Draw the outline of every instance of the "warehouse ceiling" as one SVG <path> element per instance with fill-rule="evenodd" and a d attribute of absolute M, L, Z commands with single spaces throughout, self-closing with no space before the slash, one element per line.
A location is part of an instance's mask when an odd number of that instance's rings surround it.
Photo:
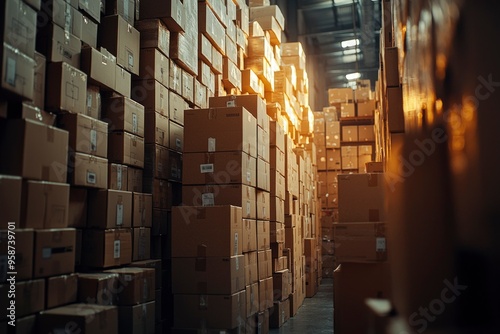
<path fill-rule="evenodd" d="M 325 73 L 326 87 L 344 87 L 349 84 L 346 75 L 359 72 L 362 79 L 370 79 L 374 83 L 377 79 L 377 73 L 379 66 L 379 33 L 381 26 L 381 4 L 379 0 L 296 0 L 298 26 L 297 37 L 305 46 L 308 58 L 313 60 Z M 351 41 L 351 46 L 343 47 L 342 42 Z M 359 44 L 355 45 L 352 40 L 359 40 Z"/>

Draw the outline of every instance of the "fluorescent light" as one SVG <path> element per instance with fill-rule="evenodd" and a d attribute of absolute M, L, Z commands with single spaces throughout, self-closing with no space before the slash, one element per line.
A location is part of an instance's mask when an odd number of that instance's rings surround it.
<path fill-rule="evenodd" d="M 350 40 L 342 41 L 341 44 L 342 48 L 346 48 L 353 47 L 359 45 L 360 42 L 359 39 L 352 39 Z"/>
<path fill-rule="evenodd" d="M 354 49 L 347 49 L 342 51 L 343 55 L 353 55 L 359 53 L 361 50 L 358 48 Z"/>
<path fill-rule="evenodd" d="M 346 75 L 346 79 L 350 81 L 355 80 L 361 78 L 361 73 L 357 72 L 353 73 L 351 73 Z"/>

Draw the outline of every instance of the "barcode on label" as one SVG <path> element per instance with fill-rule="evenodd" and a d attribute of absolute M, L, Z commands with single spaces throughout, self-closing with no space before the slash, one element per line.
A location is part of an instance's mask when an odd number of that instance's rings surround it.
<path fill-rule="evenodd" d="M 116 209 L 116 225 L 119 226 L 123 225 L 123 204 L 117 204 Z"/>
<path fill-rule="evenodd" d="M 134 65 L 134 57 L 130 52 L 128 55 L 128 61 L 129 67 L 133 67 Z"/>
<path fill-rule="evenodd" d="M 87 174 L 87 183 L 90 184 L 96 184 L 96 174 L 92 172 L 88 171 Z"/>
<path fill-rule="evenodd" d="M 213 173 L 214 171 L 214 165 L 212 164 L 201 164 L 200 167 L 200 172 L 203 173 Z"/>
<path fill-rule="evenodd" d="M 206 194 L 202 194 L 202 206 L 214 206 L 214 194 L 212 193 L 204 193 Z"/>
<path fill-rule="evenodd" d="M 95 129 L 91 129 L 90 132 L 90 141 L 91 151 L 94 152 L 97 150 L 97 131 Z"/>
<path fill-rule="evenodd" d="M 386 251 L 386 238 L 382 237 L 378 237 L 377 239 L 376 237 L 376 251 L 378 252 L 382 252 Z"/>
<path fill-rule="evenodd" d="M 116 259 L 120 258 L 120 250 L 121 252 L 120 248 L 121 244 L 120 246 L 120 240 L 115 240 L 114 243 L 114 259 Z"/>

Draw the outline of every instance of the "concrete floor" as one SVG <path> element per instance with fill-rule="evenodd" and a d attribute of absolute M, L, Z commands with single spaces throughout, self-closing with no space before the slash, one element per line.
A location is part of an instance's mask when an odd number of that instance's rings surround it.
<path fill-rule="evenodd" d="M 270 330 L 270 334 L 312 334 L 333 333 L 333 279 L 323 279 L 318 292 L 313 298 L 306 298 L 303 304 L 299 309 L 295 317 L 293 317 L 280 328 Z"/>

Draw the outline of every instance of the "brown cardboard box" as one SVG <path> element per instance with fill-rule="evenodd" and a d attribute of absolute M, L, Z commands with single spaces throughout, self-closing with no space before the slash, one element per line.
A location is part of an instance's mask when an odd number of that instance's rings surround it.
<path fill-rule="evenodd" d="M 198 8 L 199 20 L 198 22 L 199 32 L 204 34 L 212 43 L 214 47 L 221 52 L 225 54 L 226 48 L 225 44 L 226 38 L 225 30 L 223 24 L 219 21 L 211 8 L 205 1 L 204 3 L 200 3 Z"/>
<path fill-rule="evenodd" d="M 169 87 L 171 91 L 176 93 L 178 94 L 182 94 L 182 69 L 172 60 L 170 60 L 170 82 Z M 180 98 L 183 100 L 181 96 Z"/>
<path fill-rule="evenodd" d="M 263 279 L 259 280 L 259 302 L 260 306 L 259 311 L 263 312 L 264 310 L 272 307 L 273 303 L 273 278 L 271 273 L 270 277 Z"/>
<path fill-rule="evenodd" d="M 254 220 L 247 219 L 243 219 L 242 245 L 242 252 L 245 253 L 250 252 L 257 251 L 257 234 L 256 221 Z"/>
<path fill-rule="evenodd" d="M 134 25 L 135 11 L 135 0 L 108 0 L 105 4 L 105 15 L 112 15 L 117 14 L 124 18 L 130 25 Z"/>
<path fill-rule="evenodd" d="M 120 65 L 116 65 L 116 70 L 115 89 L 116 93 L 117 93 L 127 98 L 131 98 L 131 85 L 132 81 L 131 77 L 131 73 L 121 67 Z"/>
<path fill-rule="evenodd" d="M 93 19 L 98 23 L 100 23 L 100 16 L 101 8 L 100 1 L 96 0 L 79 0 L 78 3 L 78 7 L 86 13 Z"/>
<path fill-rule="evenodd" d="M 34 97 L 34 87 L 35 65 L 35 61 L 22 53 L 17 52 L 14 48 L 9 45 L 4 43 L 3 45 L 2 60 L 2 71 L 1 88 L 18 95 L 25 99 L 32 100 Z"/>
<path fill-rule="evenodd" d="M 288 297 L 290 293 L 289 288 L 290 284 L 289 279 L 290 273 L 288 269 L 283 270 L 279 271 L 273 273 L 273 284 L 274 296 L 274 300 L 279 301 L 283 301 L 288 298 Z"/>
<path fill-rule="evenodd" d="M 144 80 L 148 80 L 153 79 L 159 82 L 166 87 L 168 87 L 170 79 L 169 74 L 169 66 L 170 62 L 168 58 L 157 49 L 155 48 L 143 48 L 140 52 L 140 57 L 139 74 L 140 78 Z"/>
<path fill-rule="evenodd" d="M 237 151 L 241 150 L 256 158 L 256 119 L 249 114 L 247 110 L 241 107 L 234 107 L 232 108 L 187 110 L 185 114 L 185 152 L 206 152 Z"/>
<path fill-rule="evenodd" d="M 241 72 L 236 64 L 227 57 L 224 57 L 223 60 L 224 60 L 223 65 L 223 75 L 222 79 L 225 86 L 231 89 L 234 88 L 241 90 L 242 85 L 241 82 Z"/>
<path fill-rule="evenodd" d="M 250 57 L 245 59 L 245 66 L 253 70 L 264 84 L 266 91 L 273 92 L 274 90 L 274 72 L 269 62 L 265 58 L 257 57 Z"/>
<path fill-rule="evenodd" d="M 270 224 L 270 239 L 272 243 L 284 243 L 285 241 L 285 227 L 283 223 L 279 222 L 275 222 L 271 221 Z"/>
<path fill-rule="evenodd" d="M 206 108 L 208 107 L 208 103 L 207 88 L 202 83 L 197 80 L 199 79 L 195 79 L 194 81 L 195 87 L 194 86 L 195 92 L 194 90 L 195 98 L 194 96 L 195 101 L 194 102 L 195 106 L 199 107 L 200 108 Z"/>
<path fill-rule="evenodd" d="M 38 280 L 34 280 L 15 283 L 15 305 L 16 311 L 15 313 L 16 317 L 23 317 L 27 315 L 34 314 L 40 311 L 44 310 L 45 302 L 45 286 L 43 278 Z M 6 297 L 4 297 L 5 303 L 5 308 L 2 308 L 2 312 L 0 315 L 0 319 L 7 319 L 7 313 L 8 301 Z M 4 296 L 7 296 L 9 289 L 9 285 L 5 284 L 6 285 L 0 285 L 0 289 Z"/>
<path fill-rule="evenodd" d="M 147 303 L 131 306 L 121 306 L 118 308 L 119 318 L 119 333 L 138 334 L 155 334 L 155 307 L 157 307 L 155 300 Z"/>
<path fill-rule="evenodd" d="M 61 114 L 58 119 L 58 127 L 69 132 L 69 149 L 73 152 L 79 152 L 93 155 L 104 158 L 107 158 L 108 146 L 108 125 L 104 122 L 92 118 L 83 114 Z"/>
<path fill-rule="evenodd" d="M 208 65 L 211 65 L 211 71 L 212 69 L 214 75 L 221 75 L 223 71 L 223 61 L 224 53 L 219 51 L 216 47 L 213 47 L 212 52 L 212 63 Z"/>
<path fill-rule="evenodd" d="M 59 229 L 37 230 L 35 232 L 34 271 L 34 276 L 35 278 L 52 276 L 74 272 L 75 260 L 75 249 L 76 233 L 75 229 L 69 228 Z"/>
<path fill-rule="evenodd" d="M 199 44 L 198 51 L 198 55 L 199 59 L 208 64 L 212 63 L 212 48 L 213 48 L 210 40 L 201 33 L 200 33 L 198 38 Z"/>
<path fill-rule="evenodd" d="M 164 24 L 163 22 L 157 19 L 150 19 L 144 20 L 140 19 L 142 20 L 135 23 L 135 27 L 140 33 L 141 38 L 140 45 L 141 49 L 150 48 L 156 48 L 162 52 L 165 56 L 169 57 L 170 39 L 170 32 Z M 164 85 L 168 87 L 168 83 Z"/>
<path fill-rule="evenodd" d="M 152 227 L 152 195 L 148 194 L 133 192 L 133 212 L 132 227 Z"/>
<path fill-rule="evenodd" d="M 366 165 L 366 172 L 369 173 L 382 173 L 384 172 L 383 163 L 381 162 L 367 162 Z"/>
<path fill-rule="evenodd" d="M 81 186 L 107 189 L 108 179 L 108 160 L 103 158 L 97 157 L 82 153 L 77 153 L 70 155 L 70 159 L 69 163 L 70 167 L 69 174 L 69 183 L 74 186 Z"/>
<path fill-rule="evenodd" d="M 185 100 L 191 103 L 194 103 L 194 78 L 191 74 L 186 71 L 182 70 L 182 95 Z"/>
<path fill-rule="evenodd" d="M 170 220 L 170 212 L 163 210 L 157 209 L 153 209 L 152 224 L 152 236 L 166 235 L 168 231 L 168 228 Z"/>
<path fill-rule="evenodd" d="M 66 328 L 69 324 L 85 333 L 104 334 L 118 333 L 118 315 L 117 308 L 113 306 L 92 305 L 84 304 L 73 304 L 42 312 L 39 316 L 37 329 L 41 332 L 46 333 L 51 333 L 61 328 Z"/>
<path fill-rule="evenodd" d="M 384 175 L 379 173 L 373 174 L 344 174 L 338 175 L 339 191 L 339 221 L 343 223 L 352 222 L 376 222 L 385 220 L 384 191 Z"/>
<path fill-rule="evenodd" d="M 169 30 L 177 32 L 184 31 L 185 25 L 187 24 L 185 12 L 183 3 L 179 0 L 174 0 L 163 3 L 160 6 L 155 0 L 144 0 L 140 2 L 140 15 L 141 19 L 160 18 L 166 25 Z"/>
<path fill-rule="evenodd" d="M 270 163 L 271 173 L 276 172 L 283 176 L 284 174 L 285 176 L 285 154 L 279 149 L 275 146 L 271 146 L 270 149 Z"/>
<path fill-rule="evenodd" d="M 245 278 L 244 255 L 228 257 L 184 258 L 172 258 L 172 293 L 177 294 L 199 293 L 202 294 L 218 294 L 222 295 L 235 293 L 245 288 Z"/>
<path fill-rule="evenodd" d="M 116 85 L 116 64 L 113 59 L 95 49 L 90 47 L 82 48 L 81 55 L 81 60 L 80 67 L 83 72 L 87 74 L 89 83 L 97 85 L 107 90 L 114 90 Z"/>
<path fill-rule="evenodd" d="M 286 299 L 285 301 L 276 301 L 273 305 L 273 309 L 268 313 L 270 314 L 269 318 L 270 328 L 279 328 L 290 319 L 290 300 Z"/>
<path fill-rule="evenodd" d="M 2 210 L 0 210 L 0 229 L 8 229 L 8 222 L 13 222 L 17 223 L 20 222 L 21 215 L 22 191 L 22 179 L 19 177 L 4 175 L 0 175 L 0 203 L 9 203 L 9 205 L 4 206 Z"/>
<path fill-rule="evenodd" d="M 354 223 L 340 223 L 334 224 L 334 235 L 336 263 L 357 262 L 355 263 L 380 262 L 387 260 L 387 252 L 385 224 L 380 222 L 368 223 Z"/>
<path fill-rule="evenodd" d="M 83 235 L 82 264 L 89 267 L 104 268 L 123 265 L 131 262 L 132 258 L 132 238 L 130 229 L 115 229 L 101 230 L 85 229 Z"/>
<path fill-rule="evenodd" d="M 37 50 L 38 50 L 47 57 L 47 62 L 65 62 L 74 67 L 79 68 L 80 64 L 81 42 L 79 38 L 70 33 L 66 33 L 64 29 L 50 22 L 45 28 L 40 29 L 37 40 Z"/>
<path fill-rule="evenodd" d="M 268 163 L 270 162 L 270 140 L 269 133 L 262 129 L 263 128 L 258 127 L 257 130 L 257 145 L 258 143 L 257 153 L 259 158 Z"/>
<path fill-rule="evenodd" d="M 33 275 L 34 230 L 30 229 L 16 229 L 15 232 L 16 249 L 15 260 L 15 268 L 17 273 L 16 278 L 18 280 L 24 280 L 31 279 Z M 2 230 L 0 233 L 0 248 L 2 256 L 2 262 L 5 262 L 5 266 L 0 267 L 0 282 L 5 282 L 8 277 L 6 272 L 10 271 L 7 266 L 8 254 L 8 242 L 9 236 L 7 230 Z"/>
<path fill-rule="evenodd" d="M 145 111 L 145 130 L 144 132 L 145 144 L 158 144 L 168 148 L 169 145 L 169 122 L 168 117 L 156 112 L 152 111 Z"/>
<path fill-rule="evenodd" d="M 371 126 L 358 126 L 358 140 L 361 141 L 375 141 L 375 137 L 374 126 L 370 125 Z"/>
<path fill-rule="evenodd" d="M 374 116 L 374 112 L 376 108 L 376 101 L 374 100 L 367 100 L 369 101 L 359 102 L 357 104 L 357 116 L 369 116 L 373 117 Z"/>
<path fill-rule="evenodd" d="M 165 116 L 168 116 L 169 104 L 169 93 L 168 89 L 159 82 L 155 80 L 149 79 L 151 80 L 139 80 L 133 82 L 132 95 L 133 99 L 139 103 L 139 104 L 143 105 L 146 111 L 155 111 Z"/>
<path fill-rule="evenodd" d="M 271 203 L 270 198 L 270 193 L 266 191 L 257 190 L 256 193 L 256 201 L 257 207 L 256 211 L 257 219 L 265 220 L 269 220 L 270 218 L 270 214 L 271 210 L 270 207 Z"/>
<path fill-rule="evenodd" d="M 81 15 L 81 39 L 82 43 L 94 48 L 96 48 L 97 47 L 98 25 L 93 21 L 86 16 L 85 15 Z"/>
<path fill-rule="evenodd" d="M 269 221 L 262 221 L 258 220 L 256 226 L 257 224 L 257 250 L 260 251 L 266 250 L 270 248 L 270 225 Z"/>
<path fill-rule="evenodd" d="M 280 9 L 277 5 L 271 5 L 269 6 L 258 6 L 250 7 L 249 15 L 250 21 L 253 21 L 263 17 L 267 17 L 271 16 L 275 18 L 279 25 L 283 31 L 285 27 L 285 20 L 283 15 Z M 285 52 L 287 49 L 282 48 Z M 287 43 L 290 44 L 295 44 L 293 43 Z"/>
<path fill-rule="evenodd" d="M 283 128 L 279 123 L 275 121 L 271 121 L 270 124 L 270 146 L 275 146 L 275 147 L 283 152 L 285 152 L 285 133 Z"/>
<path fill-rule="evenodd" d="M 257 283 L 259 279 L 258 270 L 258 254 L 259 253 L 255 252 L 244 253 L 245 261 L 245 284 L 249 285 L 250 284 Z"/>
<path fill-rule="evenodd" d="M 145 184 L 145 191 L 153 193 L 153 208 L 160 209 L 171 210 L 173 203 L 173 184 L 165 180 L 157 179 L 146 179 L 145 177 L 145 181 L 149 184 Z"/>
<path fill-rule="evenodd" d="M 260 89 L 259 84 L 259 80 L 260 80 L 255 72 L 251 69 L 246 69 L 242 71 L 241 70 L 242 82 L 242 92 L 245 93 L 254 94 L 258 94 Z"/>
<path fill-rule="evenodd" d="M 97 273 L 78 273 L 78 301 L 82 303 L 104 305 L 111 305 L 115 304 L 115 288 L 118 275 L 113 273 L 106 273 L 101 272 Z"/>
<path fill-rule="evenodd" d="M 383 62 L 384 60 L 383 70 L 385 82 L 386 87 L 397 87 L 400 85 L 399 64 L 398 57 L 399 49 L 396 47 L 387 47 L 383 50 L 384 52 L 384 57 Z"/>
<path fill-rule="evenodd" d="M 358 126 L 342 126 L 342 141 L 345 142 L 357 142 L 358 140 Z"/>
<path fill-rule="evenodd" d="M 86 108 L 84 114 L 91 117 L 96 119 L 100 119 L 101 117 L 101 96 L 100 91 L 98 86 L 88 85 L 87 90 L 87 95 Z"/>
<path fill-rule="evenodd" d="M 144 139 L 138 136 L 125 132 L 109 133 L 109 148 L 108 157 L 110 162 L 115 162 L 137 167 L 142 168 L 144 167 Z"/>
<path fill-rule="evenodd" d="M 87 188 L 70 187 L 69 201 L 68 216 L 68 227 L 81 228 L 85 228 L 87 220 Z"/>
<path fill-rule="evenodd" d="M 46 299 L 45 297 L 46 304 L 45 308 L 49 309 L 67 304 L 73 303 L 77 301 L 78 276 L 75 274 L 65 275 L 52 277 L 48 278 L 46 282 Z"/>
<path fill-rule="evenodd" d="M 263 37 L 252 37 L 248 38 L 248 53 L 249 57 L 264 57 L 270 63 L 274 58 L 273 49 L 269 41 L 266 37 L 262 36 Z"/>
<path fill-rule="evenodd" d="M 33 102 L 32 102 L 34 106 L 40 109 L 44 109 L 45 105 L 45 91 L 46 69 L 46 58 L 41 54 L 35 51 L 34 56 L 35 65 L 34 80 L 34 85 Z M 52 123 L 47 125 L 53 125 Z"/>
<path fill-rule="evenodd" d="M 157 291 L 162 288 L 162 261 L 160 260 L 155 260 L 153 259 L 151 260 L 135 261 L 130 264 L 129 267 L 143 268 L 147 268 L 154 269 L 155 271 L 155 287 L 156 291 Z"/>
<path fill-rule="evenodd" d="M 145 147 L 145 163 L 144 176 L 147 178 L 156 178 L 166 180 L 169 178 L 169 172 L 168 168 L 169 164 L 169 153 L 168 149 L 162 146 L 154 144 L 146 144 Z"/>
<path fill-rule="evenodd" d="M 37 17 L 37 12 L 28 6 L 20 0 L 9 0 L 2 3 L 2 10 L 1 12 L 2 22 L 0 30 L 2 34 L 0 39 L 5 43 L 8 44 L 30 58 L 34 58 Z"/>
<path fill-rule="evenodd" d="M 143 170 L 141 169 L 136 168 L 128 167 L 128 182 L 127 189 L 128 191 L 137 192 L 143 192 Z"/>
<path fill-rule="evenodd" d="M 225 184 L 229 183 L 244 184 L 251 186 L 257 186 L 257 170 L 256 159 L 243 152 L 216 152 L 212 153 L 185 153 L 183 157 L 183 176 L 184 174 L 183 184 L 189 185 L 190 184 L 196 185 L 207 184 Z"/>
<path fill-rule="evenodd" d="M 342 170 L 342 165 L 341 150 L 337 149 L 326 149 L 326 169 L 330 171 L 338 170 Z M 344 164 L 345 166 L 349 166 L 348 164 Z M 349 154 L 344 157 L 349 157 Z"/>
<path fill-rule="evenodd" d="M 183 152 L 184 140 L 184 128 L 180 125 L 174 122 L 170 121 L 169 122 L 169 148 L 175 151 L 179 152 Z"/>
<path fill-rule="evenodd" d="M 128 268 L 123 268 L 106 270 L 105 273 L 113 273 L 118 274 L 116 290 L 116 304 L 120 306 L 136 305 L 142 303 L 153 301 L 155 297 L 155 270 L 150 268 L 135 268 L 132 267 Z"/>
<path fill-rule="evenodd" d="M 139 75 L 139 71 L 140 33 L 119 15 L 111 15 L 103 18 L 99 31 L 100 31 L 100 40 L 103 47 L 117 57 L 117 64 L 121 65 L 127 70 L 134 74 Z"/>
<path fill-rule="evenodd" d="M 65 183 L 57 183 L 42 181 L 26 181 L 23 186 L 23 199 L 22 212 L 20 226 L 23 228 L 49 229 L 47 228 L 64 228 L 68 226 L 69 193 L 70 189 L 69 185 Z"/>
<path fill-rule="evenodd" d="M 389 132 L 394 133 L 400 133 L 405 131 L 405 120 L 403 107 L 402 88 L 400 87 L 387 87 L 386 106 Z"/>
<path fill-rule="evenodd" d="M 7 118 L 19 118 L 32 120 L 50 126 L 56 126 L 56 115 L 52 113 L 44 111 L 37 107 L 32 104 L 32 102 L 23 102 L 20 104 L 10 104 L 10 109 L 5 111 L 8 113 L 4 116 Z"/>
<path fill-rule="evenodd" d="M 231 295 L 174 295 L 174 326 L 177 328 L 187 328 L 191 327 L 195 324 L 205 323 L 208 328 L 235 328 L 239 326 L 241 319 L 245 319 L 246 311 L 246 300 L 245 291 L 241 291 Z M 200 300 L 204 306 L 200 308 Z"/>
<path fill-rule="evenodd" d="M 33 315 L 24 317 L 16 319 L 16 332 L 19 333 L 34 333 L 36 332 L 35 327 L 36 329 L 36 319 L 37 315 L 35 314 Z M 3 329 L 3 324 L 5 327 L 5 331 L 7 334 L 7 327 L 8 329 L 7 321 L 1 324 L 0 325 L 0 329 Z"/>
<path fill-rule="evenodd" d="M 272 276 L 272 253 L 271 249 L 270 249 L 262 251 L 258 251 L 258 264 L 259 280 L 262 280 Z"/>
<path fill-rule="evenodd" d="M 88 218 L 87 227 L 93 227 L 102 229 L 119 228 L 130 228 L 132 225 L 132 192 L 113 190 L 98 190 L 96 191 L 89 192 L 88 203 Z"/>
<path fill-rule="evenodd" d="M 129 98 L 123 97 L 111 97 L 111 98 L 103 100 L 102 115 L 102 119 L 106 121 L 109 125 L 109 131 L 125 131 L 131 133 L 140 137 L 144 137 L 144 123 L 145 125 L 144 107 L 140 104 Z"/>
<path fill-rule="evenodd" d="M 238 184 L 223 184 L 221 185 L 189 186 L 182 186 L 182 202 L 185 205 L 204 206 L 219 205 L 233 205 L 242 207 L 243 218 L 257 219 L 257 201 L 255 188 L 249 186 Z"/>
<path fill-rule="evenodd" d="M 128 167 L 124 165 L 109 163 L 108 180 L 108 189 L 113 190 L 123 190 L 123 191 L 127 190 L 128 180 Z"/>
<path fill-rule="evenodd" d="M 223 256 L 241 255 L 242 251 L 242 243 L 239 241 L 242 234 L 242 223 L 241 208 L 230 206 L 198 207 L 179 206 L 173 208 L 172 215 L 172 229 L 171 233 L 177 237 L 172 239 L 172 257 Z M 191 222 L 186 225 L 186 221 Z"/>
<path fill-rule="evenodd" d="M 86 113 L 86 105 L 87 75 L 79 70 L 64 62 L 58 62 L 56 63 L 49 63 L 48 70 L 51 74 L 48 80 L 46 90 L 46 108 L 51 111 L 67 111 L 73 113 Z"/>
<path fill-rule="evenodd" d="M 279 198 L 271 196 L 270 199 L 270 220 L 275 222 L 284 223 L 285 219 L 285 201 Z"/>
<path fill-rule="evenodd" d="M 249 317 L 259 312 L 259 284 L 257 283 L 252 283 L 254 284 L 247 285 L 245 289 L 246 295 L 246 317 Z"/>
<path fill-rule="evenodd" d="M 286 199 L 285 198 L 286 186 L 286 181 L 285 177 L 272 168 L 270 171 L 270 183 L 271 181 L 270 189 L 270 193 L 272 197 L 276 197 L 282 200 Z"/>
<path fill-rule="evenodd" d="M 151 246 L 150 242 L 151 238 L 151 228 L 141 227 L 139 228 L 133 228 L 132 235 L 133 233 L 133 242 L 132 261 L 146 260 L 150 258 L 150 252 Z"/>
<path fill-rule="evenodd" d="M 169 109 L 168 115 L 170 120 L 175 122 L 181 125 L 184 125 L 184 112 L 187 108 L 188 110 L 188 105 L 181 96 L 180 96 L 172 91 L 170 91 L 169 96 L 169 106 L 168 111 Z"/>
<path fill-rule="evenodd" d="M 334 104 L 343 103 L 354 100 L 354 92 L 352 88 L 333 88 L 335 89 L 330 89 L 328 90 L 329 100 L 330 105 Z"/>

